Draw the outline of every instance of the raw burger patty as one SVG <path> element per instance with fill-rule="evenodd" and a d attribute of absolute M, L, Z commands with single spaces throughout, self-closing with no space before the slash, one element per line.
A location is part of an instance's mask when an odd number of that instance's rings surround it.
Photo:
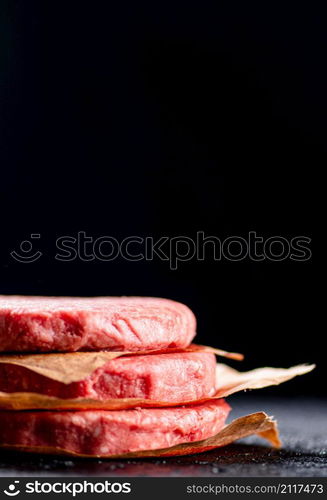
<path fill-rule="evenodd" d="M 189 308 L 183 304 L 166 299 L 137 297 L 113 297 L 79 298 L 4 296 L 0 296 L 0 351 L 29 352 L 68 351 L 106 349 L 110 350 L 129 351 L 160 349 L 168 347 L 187 347 L 195 335 L 196 325 L 195 317 Z"/>
<path fill-rule="evenodd" d="M 0 412 L 0 445 L 13 445 L 35 447 L 53 447 L 70 452 L 88 455 L 116 455 L 131 452 L 167 448 L 181 443 L 199 441 L 214 435 L 222 429 L 230 408 L 224 400 L 213 401 L 187 407 L 125 410 L 115 411 L 86 411 L 70 412 L 64 411 Z"/>
<path fill-rule="evenodd" d="M 0 364 L 0 391 L 7 392 L 34 392 L 62 398 L 72 398 L 83 397 L 101 400 L 116 398 L 139 398 L 170 402 L 188 401 L 213 395 L 215 387 L 215 376 L 216 364 L 215 355 L 210 353 L 177 353 L 171 354 L 128 356 L 114 359 L 97 369 L 88 377 L 82 381 L 66 384 L 53 380 L 20 366 L 8 364 Z"/>

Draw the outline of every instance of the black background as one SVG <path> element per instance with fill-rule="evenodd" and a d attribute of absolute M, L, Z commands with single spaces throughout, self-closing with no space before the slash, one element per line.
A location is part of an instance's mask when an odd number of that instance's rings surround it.
<path fill-rule="evenodd" d="M 326 50 L 325 17 L 313 7 L 271 2 L 89 2 L 19 1 L 1 2 L 0 123 L 1 140 L 0 149 L 1 174 L 0 187 L 1 238 L 0 255 L 0 292 L 6 294 L 85 295 L 140 295 L 165 296 L 187 303 L 198 316 L 198 341 L 247 354 L 244 368 L 266 365 L 284 366 L 304 362 L 318 362 L 318 371 L 267 393 L 289 395 L 321 395 L 326 393 L 322 370 L 325 358 L 322 347 L 324 328 L 314 323 L 316 318 L 313 262 L 215 262 L 209 254 L 204 263 L 194 260 L 180 264 L 177 270 L 170 270 L 167 262 L 129 262 L 120 258 L 111 262 L 59 262 L 54 259 L 56 237 L 84 231 L 93 238 L 106 235 L 121 239 L 127 236 L 194 236 L 198 230 L 216 236 L 246 235 L 251 230 L 266 236 L 311 236 L 318 211 L 318 172 L 326 165 Z M 39 246 L 44 255 L 40 261 L 29 265 L 13 261 L 9 253 L 32 233 L 41 233 Z"/>

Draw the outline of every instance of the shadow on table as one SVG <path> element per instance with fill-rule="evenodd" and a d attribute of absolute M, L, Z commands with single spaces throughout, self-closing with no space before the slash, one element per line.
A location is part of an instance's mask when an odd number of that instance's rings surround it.
<path fill-rule="evenodd" d="M 285 449 L 277 450 L 268 447 L 252 445 L 234 444 L 217 450 L 192 456 L 157 459 L 109 460 L 68 458 L 3 451 L 0 456 L 0 470 L 2 475 L 53 476 L 116 476 L 132 477 L 141 476 L 158 477 L 162 476 L 189 477 L 231 476 L 252 475 L 286 475 L 296 471 L 300 473 L 303 468 L 313 475 L 321 469 L 326 468 L 327 462 L 326 455 L 304 453 Z"/>

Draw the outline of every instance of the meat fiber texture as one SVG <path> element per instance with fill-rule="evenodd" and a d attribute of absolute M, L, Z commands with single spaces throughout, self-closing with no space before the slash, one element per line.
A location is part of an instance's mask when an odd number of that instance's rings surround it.
<path fill-rule="evenodd" d="M 173 447 L 182 443 L 189 443 L 201 441 L 218 433 L 224 426 L 230 407 L 223 399 L 186 407 L 141 409 L 112 411 L 105 411 L 101 410 L 70 412 L 53 411 L 27 412 L 0 412 L 0 442 L 2 446 L 9 448 L 26 448 L 32 451 L 53 451 L 94 456 L 113 456 L 148 450 L 158 450 Z"/>
<path fill-rule="evenodd" d="M 78 298 L 9 296 L 0 296 L 0 352 L 49 352 L 53 351 L 70 352 L 82 350 L 87 351 L 105 349 L 113 351 L 133 351 L 156 350 L 174 347 L 182 348 L 189 345 L 196 333 L 196 321 L 193 313 L 187 306 L 169 299 L 137 297 L 112 297 Z"/>
<path fill-rule="evenodd" d="M 32 392 L 64 399 L 73 398 L 89 398 L 100 401 L 119 398 L 138 398 L 171 403 L 177 403 L 209 397 L 215 393 L 216 375 L 216 362 L 215 355 L 211 353 L 190 352 L 186 353 L 129 356 L 112 359 L 97 369 L 90 375 L 81 380 L 66 384 L 52 379 L 19 365 L 0 363 L 0 391 L 9 393 L 18 392 Z M 63 353 L 56 356 L 65 356 Z"/>

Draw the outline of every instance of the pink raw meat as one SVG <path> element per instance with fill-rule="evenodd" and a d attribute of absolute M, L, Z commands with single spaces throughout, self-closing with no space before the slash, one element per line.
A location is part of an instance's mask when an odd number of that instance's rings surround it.
<path fill-rule="evenodd" d="M 125 453 L 166 448 L 179 444 L 203 440 L 218 433 L 224 425 L 230 409 L 229 405 L 223 400 L 217 400 L 187 407 L 124 410 L 114 411 L 105 411 L 101 410 L 91 411 L 64 412 L 60 411 L 0 412 L 0 445 L 10 445 L 34 447 L 53 447 L 63 451 L 96 456 L 116 455 Z"/>
<path fill-rule="evenodd" d="M 31 392 L 44 394 L 61 398 L 76 398 L 81 397 L 102 400 L 117 398 L 139 398 L 174 403 L 199 399 L 211 396 L 215 393 L 215 380 L 216 362 L 215 355 L 210 353 L 175 353 L 170 354 L 128 356 L 114 359 L 97 369 L 88 377 L 81 381 L 66 384 L 53 380 L 20 366 L 11 364 L 0 364 L 0 391 L 7 392 Z"/>
<path fill-rule="evenodd" d="M 0 296 L 0 352 L 36 352 L 94 350 L 103 349 L 121 351 L 133 351 L 163 349 L 169 347 L 187 347 L 196 334 L 196 322 L 192 311 L 185 305 L 168 299 L 137 297 L 106 297 L 84 298 L 40 297 L 8 296 Z"/>

